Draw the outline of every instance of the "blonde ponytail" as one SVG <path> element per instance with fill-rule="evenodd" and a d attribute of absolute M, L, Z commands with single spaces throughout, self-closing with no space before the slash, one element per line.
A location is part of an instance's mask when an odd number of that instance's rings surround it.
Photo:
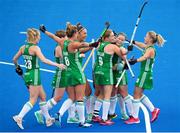
<path fill-rule="evenodd" d="M 152 40 L 153 45 L 155 43 L 159 44 L 157 45 L 161 47 L 162 47 L 166 41 L 162 36 L 163 35 L 157 34 L 157 33 L 153 31 L 149 31 L 148 33 Z"/>
<path fill-rule="evenodd" d="M 156 35 L 157 39 L 157 43 L 161 48 L 163 46 L 166 41 L 165 40 L 160 34 L 158 34 Z"/>
<path fill-rule="evenodd" d="M 40 34 L 39 30 L 32 28 L 28 28 L 27 33 L 27 38 L 28 42 L 33 42 L 37 40 L 40 35 Z"/>

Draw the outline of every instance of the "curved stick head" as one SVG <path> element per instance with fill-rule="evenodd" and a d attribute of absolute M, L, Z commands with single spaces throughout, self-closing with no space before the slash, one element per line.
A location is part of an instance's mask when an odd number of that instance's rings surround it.
<path fill-rule="evenodd" d="M 109 28 L 110 24 L 108 21 L 106 22 L 105 23 L 106 27 Z"/>

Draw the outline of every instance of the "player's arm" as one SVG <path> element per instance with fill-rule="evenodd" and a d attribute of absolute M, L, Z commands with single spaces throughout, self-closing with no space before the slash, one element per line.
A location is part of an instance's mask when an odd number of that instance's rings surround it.
<path fill-rule="evenodd" d="M 18 66 L 18 61 L 19 57 L 23 54 L 22 50 L 24 46 L 25 48 L 24 44 L 18 51 L 13 58 L 13 64 L 14 62 L 15 66 Z"/>
<path fill-rule="evenodd" d="M 135 41 L 133 41 L 133 44 L 141 48 L 145 49 L 147 45 L 141 42 Z"/>
<path fill-rule="evenodd" d="M 80 53 L 85 53 L 93 49 L 93 47 L 84 47 L 86 48 L 81 48 L 79 49 Z"/>
<path fill-rule="evenodd" d="M 154 56 L 154 50 L 152 48 L 148 48 L 144 55 L 137 59 L 137 62 L 141 62 L 150 58 Z"/>
<path fill-rule="evenodd" d="M 125 61 L 126 55 L 127 54 L 123 54 L 124 52 L 124 51 L 120 49 L 122 48 L 117 47 L 119 46 L 113 45 L 114 52 Z"/>
<path fill-rule="evenodd" d="M 34 50 L 35 55 L 44 63 L 46 63 L 46 64 L 58 67 L 62 69 L 65 69 L 67 67 L 63 64 L 59 64 L 55 62 L 53 62 L 45 57 L 41 51 L 41 49 L 37 46 L 33 46 L 35 47 Z"/>
<path fill-rule="evenodd" d="M 63 47 L 63 43 L 64 45 L 65 38 L 60 38 L 54 34 L 46 30 L 46 27 L 44 25 L 40 25 L 39 30 L 41 31 L 54 40 L 58 43 Z"/>

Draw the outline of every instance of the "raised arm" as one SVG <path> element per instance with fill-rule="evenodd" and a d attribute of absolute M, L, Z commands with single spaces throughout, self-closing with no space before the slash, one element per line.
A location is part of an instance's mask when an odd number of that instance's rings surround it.
<path fill-rule="evenodd" d="M 146 47 L 146 45 L 144 43 L 136 41 L 133 41 L 133 44 L 141 48 L 145 49 Z"/>
<path fill-rule="evenodd" d="M 51 38 L 61 45 L 63 48 L 64 41 L 65 39 L 64 38 L 60 38 L 52 33 L 46 30 L 46 27 L 44 25 L 40 25 L 39 30 L 44 33 Z"/>

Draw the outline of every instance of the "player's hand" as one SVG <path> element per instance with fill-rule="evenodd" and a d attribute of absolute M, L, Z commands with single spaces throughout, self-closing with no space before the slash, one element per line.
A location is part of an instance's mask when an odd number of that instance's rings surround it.
<path fill-rule="evenodd" d="M 18 75 L 21 76 L 23 75 L 23 71 L 21 67 L 19 66 L 21 65 L 17 65 L 15 70 Z"/>
<path fill-rule="evenodd" d="M 127 47 L 128 51 L 132 51 L 133 49 L 133 45 L 130 45 Z"/>
<path fill-rule="evenodd" d="M 90 43 L 89 46 L 89 47 L 93 47 L 97 48 L 99 44 L 98 40 L 97 42 Z"/>
<path fill-rule="evenodd" d="M 67 68 L 66 65 L 62 64 L 58 64 L 58 67 L 63 70 Z"/>
<path fill-rule="evenodd" d="M 133 64 L 137 63 L 137 59 L 133 58 L 128 61 L 130 65 L 135 65 Z"/>
<path fill-rule="evenodd" d="M 44 31 L 47 31 L 45 26 L 42 24 L 41 26 L 40 24 L 39 30 L 44 33 L 46 32 Z"/>

